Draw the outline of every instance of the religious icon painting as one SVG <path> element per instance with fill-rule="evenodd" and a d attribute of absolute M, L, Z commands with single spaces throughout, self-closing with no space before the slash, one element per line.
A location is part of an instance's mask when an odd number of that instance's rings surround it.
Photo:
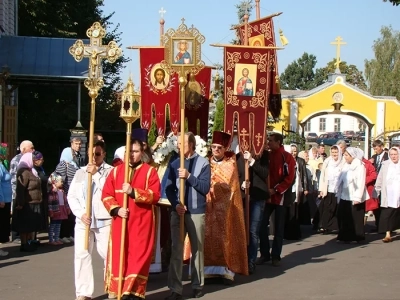
<path fill-rule="evenodd" d="M 254 96 L 254 91 L 256 90 L 257 76 L 257 64 L 243 64 L 237 63 L 235 69 L 235 79 L 234 79 L 236 83 L 234 87 L 234 94 L 244 96 Z"/>
<path fill-rule="evenodd" d="M 171 77 L 162 67 L 160 63 L 153 64 L 149 64 L 145 69 L 145 74 L 144 78 L 146 85 L 148 89 L 156 94 L 164 94 L 173 89 L 176 85 L 176 81 L 174 76 Z"/>
<path fill-rule="evenodd" d="M 263 151 L 263 147 L 268 116 L 268 92 L 271 81 L 271 62 L 275 50 L 262 47 L 253 48 L 249 47 L 225 47 L 224 60 L 224 86 L 225 92 L 224 131 L 232 134 L 235 121 L 237 119 L 237 131 L 239 135 L 240 145 L 242 149 L 251 149 L 258 155 Z"/>
<path fill-rule="evenodd" d="M 265 45 L 265 41 L 264 36 L 265 35 L 261 34 L 249 38 L 249 45 L 255 47 L 264 47 Z"/>
<path fill-rule="evenodd" d="M 172 62 L 176 65 L 192 65 L 193 63 L 193 39 L 177 39 L 173 38 L 172 40 L 173 48 L 173 52 L 172 50 L 173 55 Z"/>

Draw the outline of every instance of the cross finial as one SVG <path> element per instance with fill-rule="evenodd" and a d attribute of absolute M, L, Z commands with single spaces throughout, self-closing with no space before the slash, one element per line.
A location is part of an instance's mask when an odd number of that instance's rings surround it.
<path fill-rule="evenodd" d="M 160 8 L 159 13 L 162 19 L 163 19 L 166 12 L 167 12 L 162 6 L 161 9 Z"/>
<path fill-rule="evenodd" d="M 181 19 L 182 23 L 183 25 L 185 21 L 185 18 L 183 18 Z"/>
<path fill-rule="evenodd" d="M 336 73 L 340 73 L 340 71 L 339 66 L 341 61 L 340 58 L 340 46 L 342 45 L 346 45 L 347 43 L 343 41 L 342 37 L 339 36 L 335 38 L 335 42 L 331 42 L 332 45 L 336 45 L 336 63 L 335 61 L 336 69 Z"/>

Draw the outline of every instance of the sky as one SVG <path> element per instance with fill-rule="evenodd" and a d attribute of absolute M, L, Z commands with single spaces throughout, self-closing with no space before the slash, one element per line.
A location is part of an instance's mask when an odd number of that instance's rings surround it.
<path fill-rule="evenodd" d="M 260 0 L 260 16 L 264 17 L 277 12 L 284 12 L 279 16 L 274 18 L 275 30 L 279 47 L 278 27 L 282 29 L 289 42 L 285 49 L 278 52 L 278 65 L 280 74 L 292 62 L 298 59 L 305 52 L 317 56 L 317 67 L 323 67 L 336 56 L 336 47 L 330 44 L 340 35 L 347 44 L 341 47 L 341 60 L 356 65 L 359 70 L 364 71 L 364 60 L 374 58 L 372 47 L 374 41 L 380 37 L 380 30 L 382 26 L 391 26 L 396 30 L 400 30 L 400 7 L 395 7 L 380 0 L 285 0 L 274 1 Z M 206 40 L 202 46 L 202 58 L 206 65 L 223 64 L 223 48 L 209 46 L 214 43 L 227 44 L 235 37 L 234 31 L 230 30 L 231 25 L 238 23 L 236 5 L 240 0 L 207 0 L 179 2 L 175 0 L 149 0 L 145 1 L 125 0 L 105 0 L 103 10 L 105 14 L 116 12 L 111 20 L 115 24 L 119 23 L 122 34 L 122 47 L 126 56 L 133 60 L 127 64 L 122 74 L 123 81 L 127 80 L 131 72 L 134 81 L 139 81 L 139 54 L 137 50 L 127 50 L 126 46 L 158 46 L 160 38 L 159 22 L 160 18 L 159 10 L 163 7 L 165 11 L 165 31 L 170 28 L 176 29 L 181 23 L 181 19 L 185 18 L 185 24 L 189 26 L 193 25 L 204 35 Z M 255 20 L 255 8 L 250 17 L 249 21 Z"/>

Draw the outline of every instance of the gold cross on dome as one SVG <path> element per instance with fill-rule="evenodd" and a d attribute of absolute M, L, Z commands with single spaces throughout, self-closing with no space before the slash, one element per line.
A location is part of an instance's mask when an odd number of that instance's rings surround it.
<path fill-rule="evenodd" d="M 346 45 L 347 43 L 343 41 L 342 37 L 338 36 L 337 38 L 336 36 L 335 42 L 331 42 L 332 45 L 336 45 L 336 60 L 335 65 L 337 70 L 338 69 L 339 71 L 339 66 L 341 61 L 340 58 L 340 49 L 341 45 Z"/>
<path fill-rule="evenodd" d="M 164 19 L 164 16 L 167 11 L 163 9 L 165 8 L 162 7 L 159 11 L 159 13 L 162 19 L 163 17 Z"/>

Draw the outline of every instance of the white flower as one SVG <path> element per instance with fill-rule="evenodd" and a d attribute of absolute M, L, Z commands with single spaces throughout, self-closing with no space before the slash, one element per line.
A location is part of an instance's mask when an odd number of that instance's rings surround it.
<path fill-rule="evenodd" d="M 208 149 L 207 144 L 200 136 L 196 135 L 195 137 L 196 141 L 196 145 L 195 152 L 199 155 L 203 157 L 206 157 L 208 153 Z"/>

